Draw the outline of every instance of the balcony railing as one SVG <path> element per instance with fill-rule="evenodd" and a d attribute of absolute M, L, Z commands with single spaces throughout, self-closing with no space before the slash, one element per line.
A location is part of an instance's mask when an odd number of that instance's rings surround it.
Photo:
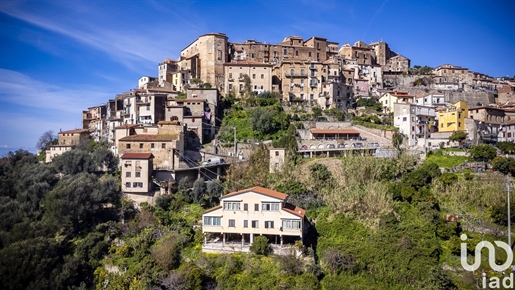
<path fill-rule="evenodd" d="M 295 72 L 293 73 L 289 72 L 286 72 L 285 75 L 287 77 L 308 77 L 308 75 L 309 74 L 305 73 L 300 72 L 302 73 Z"/>

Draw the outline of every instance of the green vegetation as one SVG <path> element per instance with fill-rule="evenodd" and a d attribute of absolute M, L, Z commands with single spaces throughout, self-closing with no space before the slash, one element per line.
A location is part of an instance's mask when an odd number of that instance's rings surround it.
<path fill-rule="evenodd" d="M 430 75 L 433 70 L 433 68 L 426 65 L 427 66 L 425 66 L 416 65 L 411 68 L 410 67 L 409 73 L 413 75 Z"/>
<path fill-rule="evenodd" d="M 470 152 L 472 159 L 473 159 L 477 161 L 489 161 L 493 159 L 497 156 L 497 152 L 494 146 L 484 144 L 480 145 L 476 145 L 471 147 Z"/>
<path fill-rule="evenodd" d="M 374 111 L 381 112 L 383 108 L 382 109 L 382 105 L 379 101 L 374 98 L 359 98 L 357 102 L 357 107 L 364 107 L 367 109 L 373 110 Z"/>
<path fill-rule="evenodd" d="M 466 139 L 468 134 L 467 132 L 463 131 L 456 131 L 449 137 L 449 141 L 453 141 L 460 142 Z"/>
<path fill-rule="evenodd" d="M 234 138 L 234 133 L 233 128 L 236 128 L 237 135 L 237 139 L 241 141 L 251 140 L 258 141 L 263 140 L 276 139 L 283 135 L 288 128 L 290 123 L 290 118 L 283 110 L 279 103 L 277 95 L 272 93 L 264 93 L 254 97 L 247 98 L 247 106 L 243 107 L 238 103 L 234 103 L 231 108 L 225 112 L 222 127 L 219 133 L 221 142 L 233 142 Z"/>
<path fill-rule="evenodd" d="M 92 151 L 74 150 L 54 159 L 52 164 L 40 164 L 34 155 L 24 151 L 17 151 L 0 160 L 0 272 L 3 289 L 37 288 L 42 289 L 410 289 L 472 289 L 479 274 L 484 270 L 489 276 L 500 275 L 490 269 L 485 255 L 478 273 L 465 272 L 460 265 L 460 233 L 469 235 L 469 255 L 473 254 L 474 242 L 482 240 L 504 240 L 499 234 L 507 221 L 504 176 L 490 173 L 476 175 L 469 172 L 441 173 L 437 157 L 444 157 L 441 150 L 429 156 L 425 163 L 419 165 L 414 158 L 401 152 L 396 160 L 358 156 L 339 158 L 323 158 L 300 162 L 295 158 L 287 158 L 282 172 L 269 173 L 268 148 L 260 145 L 248 161 L 231 164 L 224 182 L 181 179 L 175 193 L 159 196 L 153 206 L 143 203 L 137 211 L 131 202 L 121 198 L 116 160 L 103 146 L 88 146 Z M 202 241 L 213 238 L 202 234 L 201 214 L 208 208 L 218 205 L 220 194 L 258 185 L 288 193 L 288 202 L 306 209 L 307 223 L 311 222 L 303 244 L 297 242 L 294 247 L 302 253 L 273 257 L 268 239 L 263 236 L 255 237 L 251 253 L 231 254 L 202 254 Z M 274 141 L 290 151 L 294 149 L 294 126 L 290 124 L 280 137 Z M 512 160 L 497 159 L 493 162 L 495 169 L 504 172 L 511 169 Z M 446 213 L 458 216 L 460 222 L 447 222 L 442 218 Z M 499 250 L 495 259 L 503 262 L 503 252 Z M 237 111 L 244 112 L 262 107 L 248 107 Z"/>
<path fill-rule="evenodd" d="M 430 153 L 427 158 L 425 162 L 432 162 L 436 164 L 440 167 L 447 169 L 449 169 L 464 163 L 468 161 L 470 157 L 466 156 L 457 156 L 447 155 L 443 153 L 447 150 L 441 149 L 437 149 L 434 153 Z"/>
<path fill-rule="evenodd" d="M 515 143 L 511 142 L 497 142 L 496 147 L 504 153 L 507 154 L 511 154 L 515 153 Z"/>

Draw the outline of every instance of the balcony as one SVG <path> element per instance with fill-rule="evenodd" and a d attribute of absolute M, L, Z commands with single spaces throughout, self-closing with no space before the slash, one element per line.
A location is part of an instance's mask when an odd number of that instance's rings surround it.
<path fill-rule="evenodd" d="M 310 85 L 310 87 L 317 87 L 318 83 L 318 80 L 316 79 L 311 79 L 309 83 Z"/>
<path fill-rule="evenodd" d="M 297 72 L 292 73 L 290 72 L 286 72 L 285 75 L 287 77 L 302 77 L 307 78 L 308 76 L 308 74 L 307 73 Z"/>

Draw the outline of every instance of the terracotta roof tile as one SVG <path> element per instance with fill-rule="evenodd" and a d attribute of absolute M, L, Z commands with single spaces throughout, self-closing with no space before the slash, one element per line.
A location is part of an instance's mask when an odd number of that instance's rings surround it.
<path fill-rule="evenodd" d="M 86 129 L 75 129 L 71 130 L 63 131 L 59 132 L 59 134 L 63 134 L 78 133 L 88 133 L 90 132 Z"/>
<path fill-rule="evenodd" d="M 312 134 L 359 134 L 359 132 L 355 130 L 351 129 L 312 129 L 310 130 Z"/>
<path fill-rule="evenodd" d="M 284 200 L 288 195 L 283 193 L 265 188 L 259 186 L 255 186 L 257 187 L 254 187 L 230 193 L 221 197 L 221 199 L 234 196 L 245 193 L 250 192 L 254 192 L 279 199 Z"/>
<path fill-rule="evenodd" d="M 138 135 L 133 135 L 124 137 L 119 140 L 120 141 L 173 141 L 177 140 L 178 136 L 177 135 L 167 134 L 142 134 Z"/>
<path fill-rule="evenodd" d="M 121 125 L 114 128 L 117 129 L 122 129 L 131 128 L 143 126 L 140 124 L 123 124 L 125 125 Z"/>
<path fill-rule="evenodd" d="M 299 207 L 297 207 L 289 203 L 285 203 L 284 207 L 282 209 L 288 212 L 298 216 L 302 218 L 304 218 L 305 214 L 305 210 Z"/>
<path fill-rule="evenodd" d="M 202 213 L 204 214 L 217 210 L 223 207 L 219 205 L 220 206 L 216 206 L 205 211 Z"/>
<path fill-rule="evenodd" d="M 124 159 L 147 159 L 154 158 L 153 154 L 151 153 L 131 153 L 127 152 L 129 153 L 125 153 L 119 158 Z"/>

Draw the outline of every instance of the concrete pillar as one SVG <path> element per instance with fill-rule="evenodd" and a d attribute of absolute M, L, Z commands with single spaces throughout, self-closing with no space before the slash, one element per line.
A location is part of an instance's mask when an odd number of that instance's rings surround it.
<path fill-rule="evenodd" d="M 280 239 L 280 245 L 283 246 L 283 237 L 281 234 Z"/>
<path fill-rule="evenodd" d="M 252 232 L 250 235 L 250 242 L 252 245 L 253 241 L 254 235 Z"/>
<path fill-rule="evenodd" d="M 207 237 L 208 236 L 204 235 L 204 245 L 208 244 L 207 243 Z"/>
<path fill-rule="evenodd" d="M 274 244 L 277 244 L 277 235 L 275 236 L 275 240 Z"/>
<path fill-rule="evenodd" d="M 223 242 L 223 246 L 225 246 L 225 233 L 223 233 L 223 237 L 222 242 Z"/>
<path fill-rule="evenodd" d="M 325 157 L 329 157 L 329 151 L 327 151 L 327 156 Z"/>
<path fill-rule="evenodd" d="M 244 234 L 241 234 L 242 238 L 241 236 L 241 246 L 243 249 L 244 243 Z"/>
<path fill-rule="evenodd" d="M 220 178 L 221 172 L 221 166 L 217 166 L 217 180 L 221 179 Z"/>
<path fill-rule="evenodd" d="M 314 157 L 313 156 L 313 151 L 310 151 L 310 158 Z"/>

